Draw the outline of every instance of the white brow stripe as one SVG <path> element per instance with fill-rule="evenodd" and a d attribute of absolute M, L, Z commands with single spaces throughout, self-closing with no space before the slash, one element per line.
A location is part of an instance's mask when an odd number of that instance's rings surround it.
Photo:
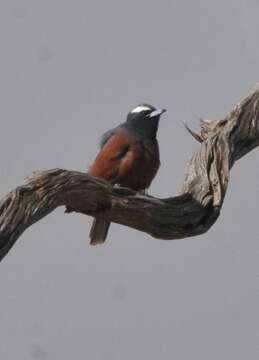
<path fill-rule="evenodd" d="M 131 113 L 137 113 L 147 110 L 152 110 L 147 106 L 142 105 L 138 106 L 131 111 Z"/>

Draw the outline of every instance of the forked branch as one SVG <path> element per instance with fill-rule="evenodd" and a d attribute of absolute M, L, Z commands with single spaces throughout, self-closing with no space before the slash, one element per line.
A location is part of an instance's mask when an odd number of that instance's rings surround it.
<path fill-rule="evenodd" d="M 202 121 L 200 134 L 191 133 L 201 144 L 190 160 L 182 192 L 179 196 L 163 199 L 138 195 L 130 189 L 114 187 L 104 181 L 79 172 L 59 169 L 35 172 L 23 184 L 7 195 L 0 202 L 0 260 L 5 256 L 25 229 L 51 212 L 57 207 L 66 205 L 72 208 L 77 212 L 92 216 L 104 218 L 116 223 L 128 226 L 147 233 L 156 238 L 168 240 L 180 239 L 205 233 L 212 226 L 219 216 L 228 184 L 230 169 L 237 160 L 259 145 L 259 86 L 254 91 L 241 101 L 225 119 L 216 121 Z"/>

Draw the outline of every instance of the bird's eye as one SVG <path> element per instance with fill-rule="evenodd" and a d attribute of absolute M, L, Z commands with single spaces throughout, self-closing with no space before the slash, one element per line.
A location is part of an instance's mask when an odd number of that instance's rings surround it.
<path fill-rule="evenodd" d="M 143 112 L 146 116 L 149 115 L 150 115 L 151 111 L 152 110 L 146 110 Z"/>

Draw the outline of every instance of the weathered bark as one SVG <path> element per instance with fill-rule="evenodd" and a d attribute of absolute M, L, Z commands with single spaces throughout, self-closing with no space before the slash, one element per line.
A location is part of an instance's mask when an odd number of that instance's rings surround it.
<path fill-rule="evenodd" d="M 216 121 L 202 121 L 200 134 L 191 133 L 201 144 L 190 160 L 182 192 L 179 196 L 163 199 L 138 195 L 130 189 L 114 187 L 106 182 L 83 173 L 58 169 L 36 172 L 26 180 L 25 184 L 10 192 L 0 203 L 0 260 L 6 255 L 12 246 L 25 229 L 48 214 L 59 206 L 67 205 L 76 211 L 87 215 L 104 218 L 110 221 L 125 225 L 147 233 L 156 238 L 165 240 L 180 239 L 205 233 L 214 223 L 219 215 L 227 188 L 230 169 L 236 161 L 254 148 L 259 145 L 259 86 L 254 91 L 241 101 L 225 119 Z"/>

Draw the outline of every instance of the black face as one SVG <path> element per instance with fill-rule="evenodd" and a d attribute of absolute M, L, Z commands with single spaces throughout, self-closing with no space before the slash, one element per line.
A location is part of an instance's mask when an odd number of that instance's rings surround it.
<path fill-rule="evenodd" d="M 127 122 L 129 122 L 135 119 L 137 120 L 138 119 L 140 120 L 150 116 L 150 114 L 157 109 L 153 106 L 146 104 L 141 104 L 137 106 L 130 111 L 127 117 Z"/>
<path fill-rule="evenodd" d="M 141 104 L 137 106 L 132 110 L 131 110 L 127 117 L 127 124 L 140 135 L 143 137 L 154 138 L 156 135 L 161 114 L 165 112 L 165 109 L 158 109 L 151 105 L 145 104 Z"/>

